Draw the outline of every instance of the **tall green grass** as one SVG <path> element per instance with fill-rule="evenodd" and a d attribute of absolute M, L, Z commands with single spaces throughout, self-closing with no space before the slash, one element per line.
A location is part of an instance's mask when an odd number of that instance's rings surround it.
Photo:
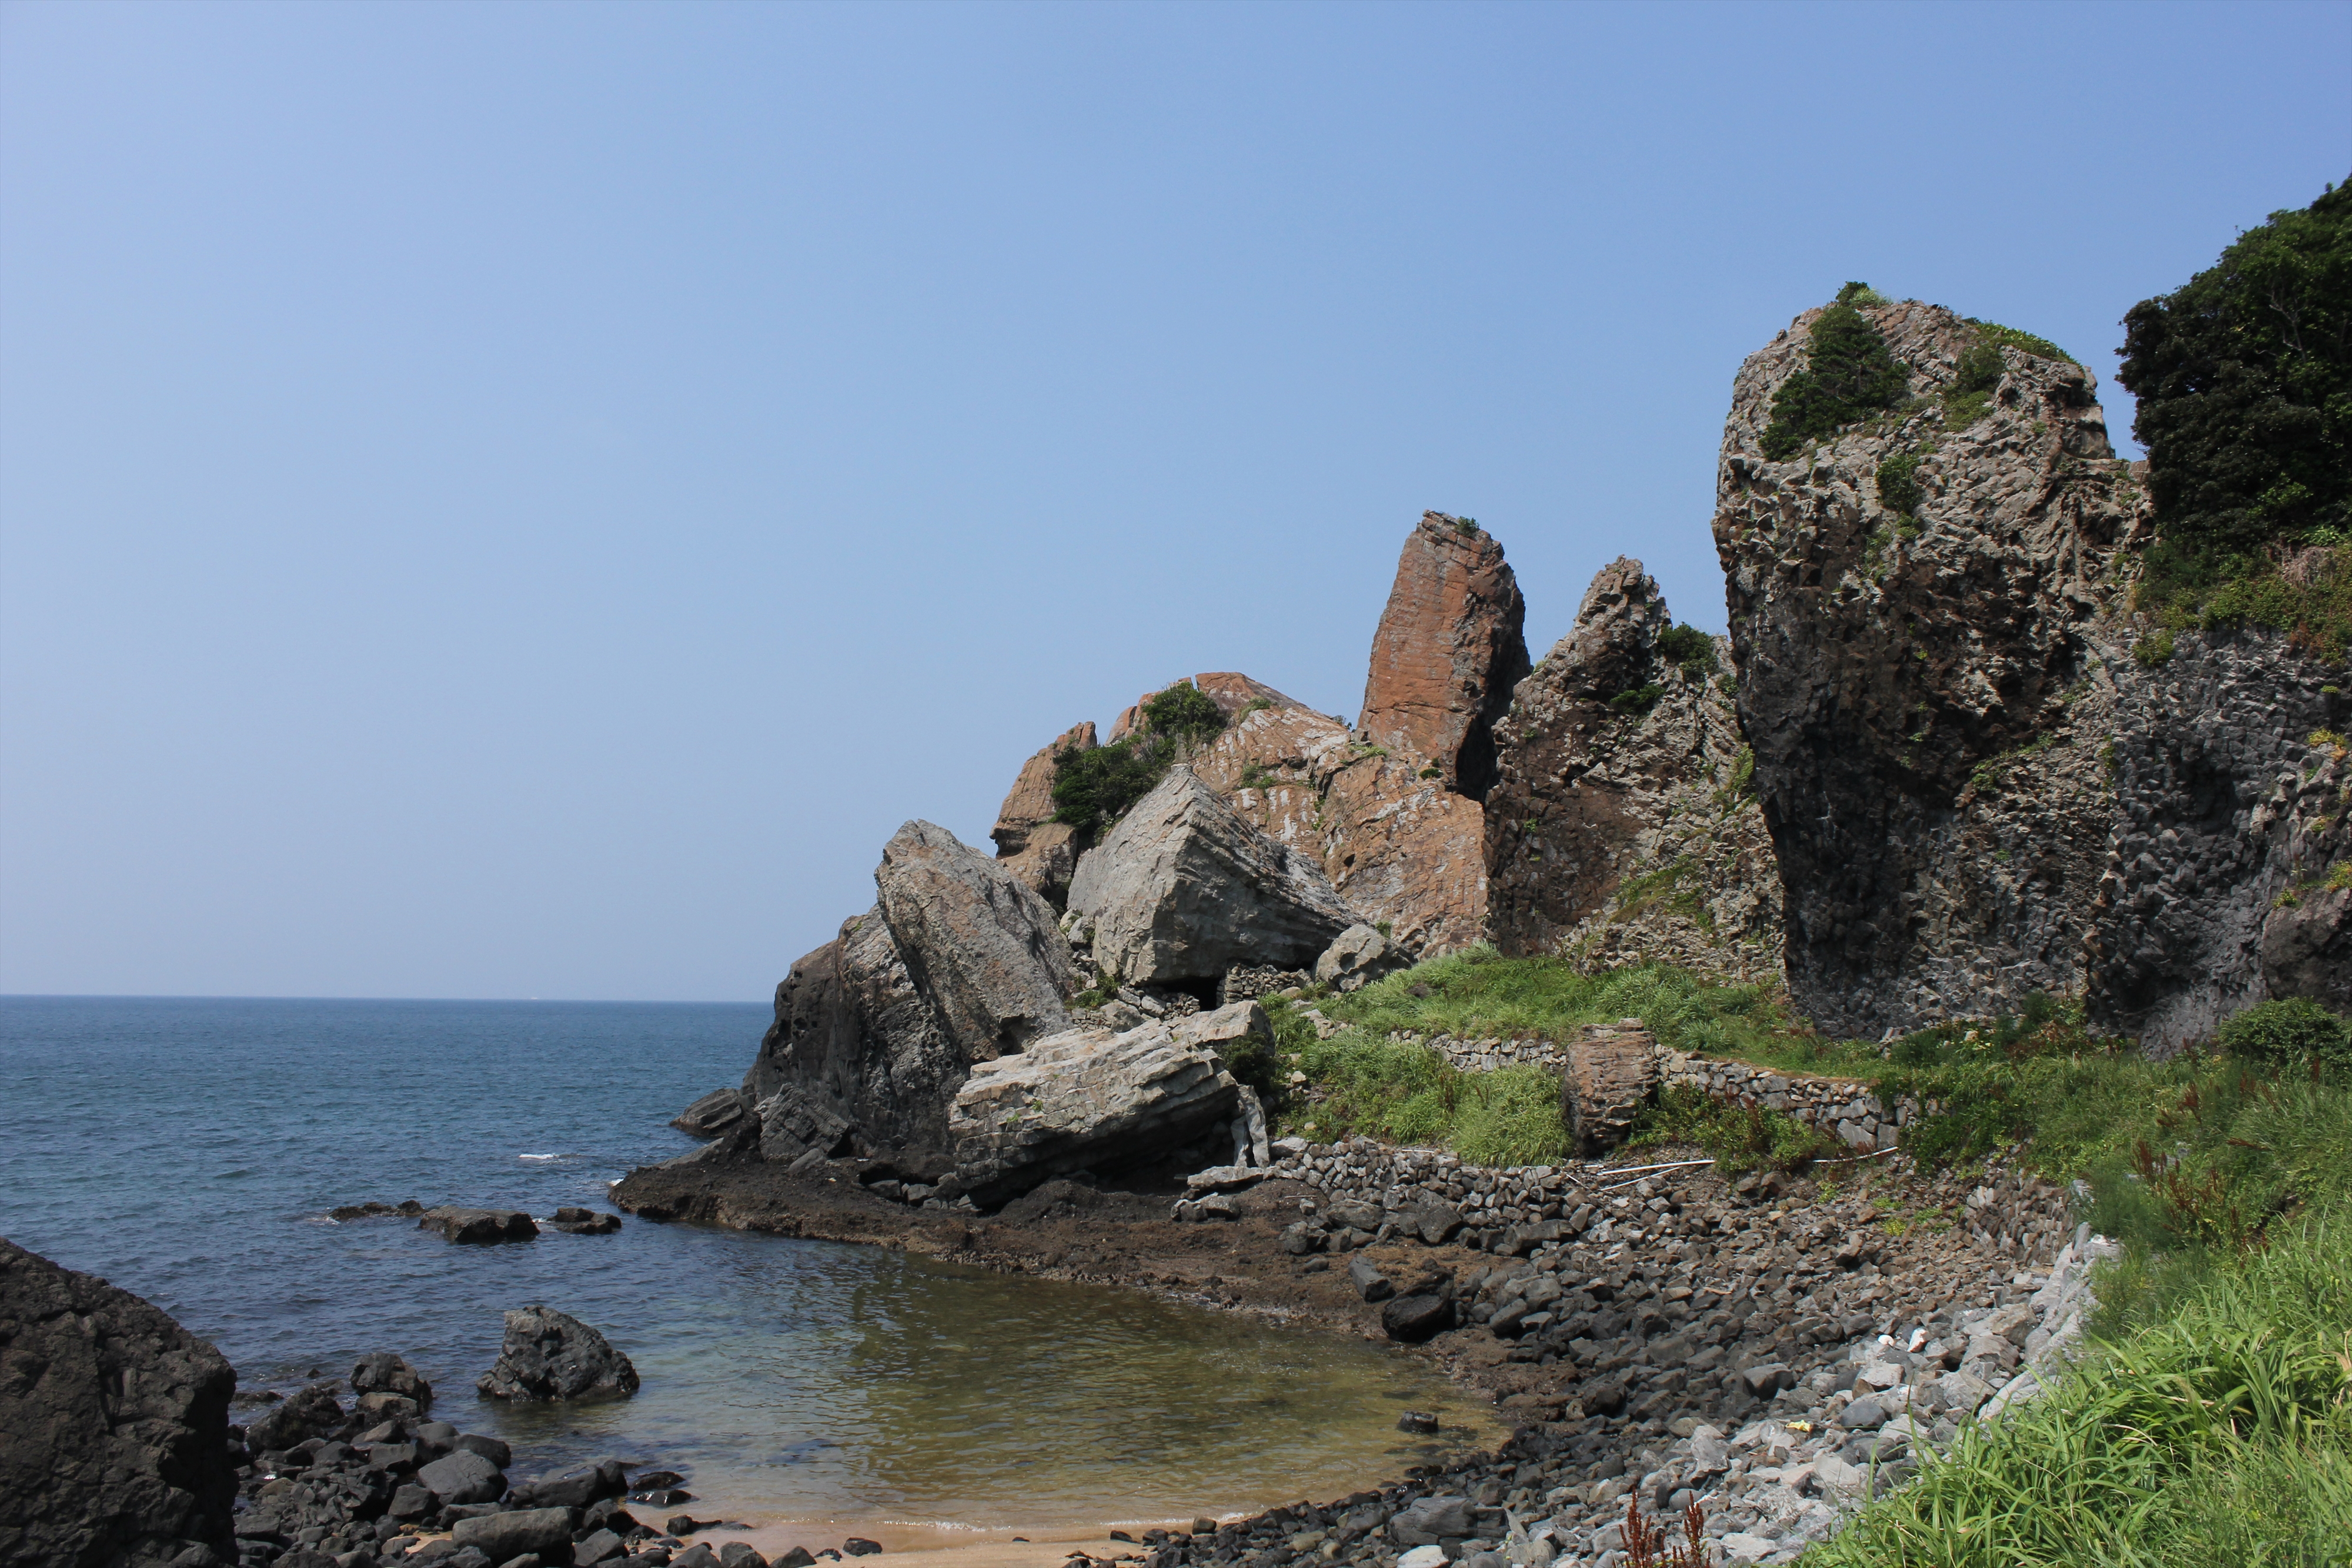
<path fill-rule="evenodd" d="M 1946 1456 L 1929 1460 L 1913 1484 L 1869 1504 L 1838 1537 L 1802 1557 L 1810 1568 L 2012 1568 L 2046 1564 L 2102 1568 L 2352 1563 L 2352 1224 L 2340 1206 L 2281 1228 L 2268 1246 L 2204 1277 L 2164 1314 L 2091 1353 L 2043 1396 L 1967 1429 Z"/>

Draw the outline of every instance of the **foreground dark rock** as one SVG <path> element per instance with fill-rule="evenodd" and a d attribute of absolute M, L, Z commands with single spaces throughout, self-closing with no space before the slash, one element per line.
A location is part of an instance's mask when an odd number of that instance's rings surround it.
<path fill-rule="evenodd" d="M 478 1381 L 478 1391 L 487 1397 L 523 1401 L 551 1401 L 632 1395 L 640 1384 L 629 1357 L 613 1347 L 600 1332 L 569 1315 L 541 1305 L 505 1312 L 505 1336 L 497 1364 Z"/>
<path fill-rule="evenodd" d="M 64 1563 L 87 1568 L 152 1563 L 199 1568 L 234 1556 L 230 1520 L 236 1486 L 228 1449 L 227 1411 L 236 1378 L 226 1359 L 147 1301 L 0 1239 L 0 1562 Z"/>
<path fill-rule="evenodd" d="M 538 1235 L 538 1228 L 531 1217 L 520 1211 L 453 1207 L 445 1207 L 424 1210 L 417 1228 L 433 1231 L 454 1243 L 486 1244 L 529 1239 Z"/>

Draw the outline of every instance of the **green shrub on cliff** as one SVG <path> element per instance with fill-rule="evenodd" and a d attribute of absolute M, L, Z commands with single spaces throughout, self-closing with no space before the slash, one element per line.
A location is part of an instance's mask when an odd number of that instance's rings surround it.
<path fill-rule="evenodd" d="M 1774 461 L 1786 460 L 1809 443 L 1901 401 L 1907 387 L 1907 371 L 1892 355 L 1877 328 L 1852 304 L 1841 301 L 1827 308 L 1811 327 L 1806 367 L 1786 378 L 1773 396 L 1770 422 L 1760 441 L 1765 456 Z"/>
<path fill-rule="evenodd" d="M 1672 625 L 1659 633 L 1654 647 L 1659 657 L 1676 665 L 1686 674 L 1699 676 L 1714 671 L 1717 664 L 1714 638 L 1699 629 L 1686 624 Z"/>
<path fill-rule="evenodd" d="M 1093 834 L 1113 823 L 1160 781 L 1173 763 L 1223 728 L 1225 719 L 1213 700 L 1187 681 L 1167 688 L 1144 704 L 1141 730 L 1108 745 L 1087 749 L 1068 747 L 1055 754 L 1056 776 L 1051 791 L 1055 809 L 1054 820 Z"/>
<path fill-rule="evenodd" d="M 1891 455 L 1879 465 L 1875 476 L 1880 503 L 1889 512 L 1904 517 L 1915 517 L 1924 498 L 1923 491 L 1916 477 L 1916 472 L 1922 459 L 1918 454 L 1898 452 Z"/>
<path fill-rule="evenodd" d="M 2233 1055 L 2269 1064 L 2299 1066 L 2315 1060 L 2331 1066 L 2352 1068 L 2352 1022 L 2335 1014 L 2307 998 L 2269 999 L 2230 1019 L 2217 1033 L 2217 1044 Z"/>
<path fill-rule="evenodd" d="M 2175 628 L 2253 624 L 2294 633 L 2299 646 L 2329 659 L 2342 658 L 2352 626 L 2352 565 L 2340 547 L 2352 533 L 2352 183 L 2330 187 L 2306 209 L 2278 212 L 2226 248 L 2215 265 L 2170 293 L 2143 301 L 2127 312 L 2120 381 L 2139 400 L 2133 431 L 2147 448 L 2158 539 L 2147 557 L 2137 605 Z"/>

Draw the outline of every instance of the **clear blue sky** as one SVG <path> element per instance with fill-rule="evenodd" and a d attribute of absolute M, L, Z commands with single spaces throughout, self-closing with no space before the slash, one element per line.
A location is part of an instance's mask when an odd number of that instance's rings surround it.
<path fill-rule="evenodd" d="M 1234 667 L 1352 718 L 1398 542 L 1425 507 L 1477 516 L 1507 545 L 1538 650 L 1564 632 L 1593 569 L 1622 551 L 1647 562 L 1680 618 L 1719 631 L 1725 612 L 1707 524 L 1718 429 L 1739 359 L 1849 277 L 2048 335 L 2107 379 L 2124 309 L 2207 265 L 2237 231 L 2352 172 L 2352 6 L 2331 5 L 206 5 L 0 6 L 0 991 L 752 998 L 869 898 L 879 846 L 905 818 L 927 816 L 978 844 L 1024 756 L 1178 673 Z"/>

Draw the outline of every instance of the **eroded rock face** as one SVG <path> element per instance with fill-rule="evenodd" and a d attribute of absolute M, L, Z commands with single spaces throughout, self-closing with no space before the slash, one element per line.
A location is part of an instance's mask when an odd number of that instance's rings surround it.
<path fill-rule="evenodd" d="M 1960 850 L 1977 819 L 1961 798 L 1979 770 L 2055 736 L 2098 665 L 2113 664 L 2100 618 L 2116 609 L 2117 561 L 2140 523 L 2127 466 L 2113 458 L 2092 378 L 2077 365 L 2001 346 L 2004 372 L 1988 407 L 1964 429 L 1947 431 L 1938 402 L 1979 331 L 1948 310 L 1913 302 L 1868 308 L 1921 403 L 1847 428 L 1782 462 L 1767 461 L 1760 447 L 1775 389 L 1802 365 L 1811 312 L 1740 368 L 1721 454 L 1714 530 L 1726 574 L 1740 715 L 1786 891 L 1786 973 L 1795 1005 L 1829 1030 L 1874 1034 L 1937 1016 L 2014 1009 L 2028 991 L 2077 988 L 2084 919 L 2095 898 L 2108 818 L 2066 787 L 2039 804 L 2032 840 L 2007 845 L 2005 861 Z M 1916 525 L 1888 509 L 1878 490 L 1882 464 L 1901 455 L 1918 458 Z M 2095 752 L 2099 738 L 2083 727 L 2063 743 Z"/>
<path fill-rule="evenodd" d="M 1485 828 L 1490 934 L 1508 956 L 1559 952 L 1592 967 L 1667 961 L 1736 983 L 1776 982 L 1782 955 L 1780 872 L 1761 811 L 1743 776 L 1748 757 L 1728 689 L 1728 646 L 1717 639 L 1713 668 L 1685 668 L 1659 653 L 1658 637 L 1672 622 L 1656 585 L 1636 560 L 1621 558 L 1596 574 L 1572 630 L 1517 688 L 1510 715 L 1496 726 L 1501 779 L 1488 797 Z"/>
<path fill-rule="evenodd" d="M 568 1314 L 540 1305 L 504 1313 L 505 1333 L 500 1354 L 494 1366 L 477 1381 L 482 1396 L 514 1401 L 538 1402 L 629 1396 L 636 1391 L 640 1380 L 628 1356 L 613 1347 L 600 1332 Z"/>
<path fill-rule="evenodd" d="M 1569 1045 L 1570 1070 L 1563 1082 L 1563 1115 L 1573 1141 L 1587 1154 L 1596 1154 L 1623 1141 L 1658 1086 L 1660 1072 L 1654 1038 L 1633 1019 L 1614 1026 L 1585 1026 Z"/>
<path fill-rule="evenodd" d="M 916 988 L 929 1000 L 951 1045 L 968 1061 L 991 1060 L 1066 1026 L 1065 1002 L 1079 987 L 1055 908 L 998 864 L 931 823 L 908 822 L 887 844 L 876 874 L 881 911 Z"/>
<path fill-rule="evenodd" d="M 2352 853 L 2352 756 L 2336 738 L 2352 709 L 2339 690 L 2342 674 L 2296 653 L 2282 637 L 2248 633 L 2231 637 L 2180 632 L 2172 657 L 2150 670 L 2124 658 L 2108 664 L 2113 693 L 2075 721 L 2077 766 L 2104 786 L 2113 835 L 2103 841 L 2084 946 L 2093 1017 L 2161 1051 L 2202 1038 L 2234 1012 L 2271 997 L 2305 996 L 2339 1010 L 2352 1005 L 2352 936 L 2346 931 L 2346 894 L 2326 885 Z"/>
<path fill-rule="evenodd" d="M 236 1375 L 217 1351 L 138 1297 L 0 1239 L 0 1561 L 107 1568 L 142 1561 L 167 1562 L 199 1545 L 235 1562 L 231 1524 L 236 1486 L 227 1448 L 227 1411 Z"/>
<path fill-rule="evenodd" d="M 761 1157 L 787 1164 L 813 1147 L 839 1153 L 856 1127 L 872 1146 L 945 1147 L 947 1105 L 969 1064 L 954 1048 L 927 998 L 919 994 L 878 906 L 844 924 L 836 937 L 796 962 L 776 991 L 774 1018 L 743 1086 L 757 1104 Z"/>
<path fill-rule="evenodd" d="M 960 1183 L 977 1201 L 992 1204 L 1055 1176 L 1084 1168 L 1105 1173 L 1160 1158 L 1233 1119 L 1241 1103 L 1241 1087 L 1224 1069 L 1216 1047 L 1234 1038 L 1223 1014 L 1265 1031 L 1265 1016 L 1255 1002 L 1182 1020 L 1182 1033 L 1158 1020 L 1122 1033 L 1084 1027 L 1042 1040 L 1024 1053 L 978 1064 L 956 1098 L 951 1120 Z"/>
<path fill-rule="evenodd" d="M 1524 601 L 1500 545 L 1471 521 L 1428 511 L 1403 545 L 1392 588 L 1375 636 L 1360 726 L 1369 741 L 1415 768 L 1435 768 L 1444 789 L 1482 800 L 1496 777 L 1491 726 L 1509 706 L 1512 689 L 1529 669 L 1523 632 Z"/>
<path fill-rule="evenodd" d="M 1053 821 L 1055 809 L 1051 793 L 1058 773 L 1055 758 L 1066 749 L 1089 750 L 1097 745 L 1096 726 L 1090 720 L 1076 725 L 1024 763 L 1003 805 L 990 836 L 1006 870 L 1059 909 L 1066 902 L 1067 886 L 1079 848 L 1076 829 Z"/>
<path fill-rule="evenodd" d="M 1272 840 L 1238 816 L 1190 767 L 1179 765 L 1081 860 L 1072 883 L 1069 907 L 1090 925 L 1094 962 L 1130 985 L 1214 984 L 1235 964 L 1291 968 L 1309 964 L 1358 917 L 1339 899 L 1312 856 Z"/>

